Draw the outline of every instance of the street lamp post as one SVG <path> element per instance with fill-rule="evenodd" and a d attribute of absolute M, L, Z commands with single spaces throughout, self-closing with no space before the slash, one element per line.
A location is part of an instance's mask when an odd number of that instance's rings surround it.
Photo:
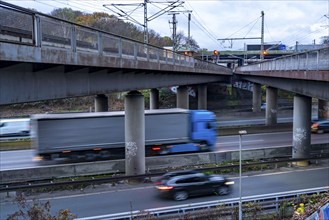
<path fill-rule="evenodd" d="M 242 135 L 248 134 L 246 130 L 240 130 L 239 133 L 239 220 L 242 220 L 242 176 L 241 178 L 242 174 Z"/>

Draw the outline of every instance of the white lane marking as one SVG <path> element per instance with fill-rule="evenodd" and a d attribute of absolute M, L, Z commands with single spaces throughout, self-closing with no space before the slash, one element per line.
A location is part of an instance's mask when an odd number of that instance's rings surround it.
<path fill-rule="evenodd" d="M 218 143 L 216 143 L 220 145 L 233 144 L 239 144 L 239 141 L 232 141 L 234 142 L 229 142 L 221 143 L 223 142 Z M 242 141 L 242 143 L 249 143 L 258 142 L 262 142 L 266 140 L 259 139 L 261 140 L 256 140 L 246 141 Z"/>
<path fill-rule="evenodd" d="M 283 133 L 290 134 L 288 133 L 292 134 L 294 132 L 290 131 L 285 131 L 287 132 L 275 132 L 263 133 L 251 134 L 247 134 L 243 136 L 255 136 L 270 135 L 268 134 L 272 135 L 276 135 L 285 134 Z M 233 137 L 238 137 L 238 135 L 229 135 L 227 136 L 219 136 L 219 138 L 224 138 L 222 139 L 226 138 Z"/>
<path fill-rule="evenodd" d="M 328 169 L 329 171 L 329 168 L 327 167 L 322 167 L 320 168 L 315 168 L 307 169 L 295 170 L 287 171 L 283 171 L 272 173 L 259 174 L 255 175 L 247 176 L 242 176 L 242 178 L 259 176 L 265 176 L 276 175 L 285 174 L 293 172 L 299 172 L 308 171 L 312 171 L 324 169 Z M 232 179 L 239 179 L 239 177 L 232 177 L 234 178 L 229 178 Z"/>

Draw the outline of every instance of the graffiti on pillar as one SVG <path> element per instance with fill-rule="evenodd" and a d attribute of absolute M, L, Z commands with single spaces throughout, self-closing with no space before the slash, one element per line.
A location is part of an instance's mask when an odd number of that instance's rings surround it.
<path fill-rule="evenodd" d="M 301 151 L 305 151 L 304 146 L 302 146 L 302 141 L 306 139 L 307 135 L 307 133 L 305 129 L 301 128 L 296 128 L 298 129 L 295 129 L 293 136 L 294 145 L 293 147 L 294 153 L 297 153 L 297 150 Z"/>
<path fill-rule="evenodd" d="M 277 109 L 272 109 L 270 110 L 272 114 L 277 114 Z"/>
<path fill-rule="evenodd" d="M 126 142 L 126 158 L 128 162 L 129 164 L 131 160 L 131 159 L 137 155 L 137 143 L 135 142 Z"/>
<path fill-rule="evenodd" d="M 196 97 L 196 93 L 194 89 L 191 87 L 187 87 L 189 96 L 194 97 Z M 177 94 L 177 90 L 178 86 L 172 86 L 174 87 L 170 87 L 170 89 L 172 92 Z"/>
<path fill-rule="evenodd" d="M 252 91 L 253 91 L 253 83 L 249 82 L 237 81 L 235 81 L 233 85 L 233 87 L 245 90 Z"/>

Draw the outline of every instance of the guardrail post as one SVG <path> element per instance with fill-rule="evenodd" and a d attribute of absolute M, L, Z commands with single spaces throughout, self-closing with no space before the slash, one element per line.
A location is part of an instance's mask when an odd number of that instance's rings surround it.
<path fill-rule="evenodd" d="M 98 49 L 99 55 L 102 55 L 103 53 L 103 36 L 101 32 L 98 32 Z"/>
<path fill-rule="evenodd" d="M 119 57 L 122 58 L 122 38 L 119 38 L 119 42 L 118 49 Z"/>
<path fill-rule="evenodd" d="M 165 50 L 165 55 L 166 61 L 165 59 L 167 65 L 168 63 L 168 50 Z"/>
<path fill-rule="evenodd" d="M 33 42 L 36 47 L 41 47 L 42 38 L 42 34 L 40 18 L 38 15 L 34 14 L 33 17 L 33 29 L 32 33 L 33 35 L 32 39 L 33 37 Z"/>
<path fill-rule="evenodd" d="M 134 44 L 134 49 L 133 47 L 134 51 L 134 60 L 137 60 L 137 48 L 138 46 L 136 42 Z"/>
<path fill-rule="evenodd" d="M 306 56 L 305 65 L 305 69 L 308 70 L 308 56 L 309 58 L 308 54 L 309 54 L 307 51 Z"/>
<path fill-rule="evenodd" d="M 319 70 L 319 51 L 316 51 L 317 57 L 317 62 L 316 60 L 317 64 L 317 70 Z"/>
<path fill-rule="evenodd" d="M 74 25 L 72 24 L 70 28 L 71 30 L 71 48 L 72 52 L 76 52 L 77 50 L 76 34 L 76 30 Z"/>
<path fill-rule="evenodd" d="M 149 46 L 146 44 L 144 45 L 147 57 L 147 61 L 149 62 L 150 61 L 149 50 Z"/>

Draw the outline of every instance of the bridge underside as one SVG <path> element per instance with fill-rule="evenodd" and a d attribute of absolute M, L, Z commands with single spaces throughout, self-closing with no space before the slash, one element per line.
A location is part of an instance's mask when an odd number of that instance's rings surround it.
<path fill-rule="evenodd" d="M 295 93 L 324 100 L 329 100 L 329 82 L 326 80 L 311 80 L 287 78 L 272 77 L 262 76 L 240 75 L 239 77 L 244 80 L 250 81 L 252 82 L 261 84 L 288 91 L 295 92 Z"/>
<path fill-rule="evenodd" d="M 41 63 L 21 63 L 2 61 L 0 63 L 0 105 L 45 100 L 94 95 L 99 94 L 105 94 L 113 92 L 118 92 L 145 89 L 166 87 L 180 85 L 188 85 L 215 82 L 230 82 L 230 77 L 225 75 L 203 74 L 184 72 L 180 72 L 128 69 L 123 69 L 99 67 L 100 68 L 83 66 L 47 64 Z"/>

